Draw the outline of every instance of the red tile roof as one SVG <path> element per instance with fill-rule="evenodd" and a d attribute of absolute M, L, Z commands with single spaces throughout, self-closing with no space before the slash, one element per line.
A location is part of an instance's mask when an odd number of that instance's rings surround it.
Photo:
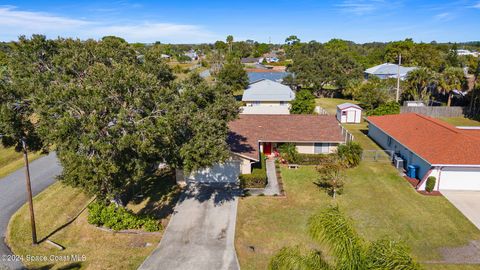
<path fill-rule="evenodd" d="M 343 142 L 344 140 L 339 123 L 334 116 L 318 115 L 240 115 L 239 118 L 229 123 L 230 132 L 228 140 L 230 146 L 233 152 L 253 159 L 258 160 L 259 156 L 259 142 Z"/>
<path fill-rule="evenodd" d="M 378 116 L 372 116 L 367 118 L 368 122 L 376 126 L 415 153 L 433 165 L 480 165 L 480 134 L 476 132 L 470 132 L 459 129 L 454 126 L 442 121 L 426 116 L 413 113 L 405 113 L 405 114 Z"/>

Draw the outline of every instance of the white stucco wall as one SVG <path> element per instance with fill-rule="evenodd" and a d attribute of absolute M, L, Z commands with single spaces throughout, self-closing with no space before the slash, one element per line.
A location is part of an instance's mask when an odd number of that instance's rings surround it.
<path fill-rule="evenodd" d="M 259 101 L 258 103 L 250 101 L 247 101 L 245 102 L 246 106 L 289 106 L 289 103 L 287 102 L 283 103 L 283 104 L 279 101 Z"/>
<path fill-rule="evenodd" d="M 350 108 L 344 109 L 342 110 L 337 108 L 336 119 L 341 123 L 360 123 L 361 121 L 362 114 L 362 110 L 352 107 Z M 342 111 L 346 112 L 348 114 L 346 115 L 342 115 Z"/>
<path fill-rule="evenodd" d="M 388 135 L 383 132 L 375 126 L 369 123 L 368 127 L 369 127 L 368 135 L 380 145 L 384 150 L 390 150 L 404 158 L 405 169 L 409 165 L 414 165 L 418 166 L 418 178 L 422 179 L 428 171 L 432 168 L 431 164 L 430 164 L 409 150 L 404 146 L 398 142 L 393 138 L 390 145 L 388 145 Z"/>
<path fill-rule="evenodd" d="M 309 154 L 314 154 L 314 144 L 312 143 L 295 143 L 297 151 L 300 153 Z"/>

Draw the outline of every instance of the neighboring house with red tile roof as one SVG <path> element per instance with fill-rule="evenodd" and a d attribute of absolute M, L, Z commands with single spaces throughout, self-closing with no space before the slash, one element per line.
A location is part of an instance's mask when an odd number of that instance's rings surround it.
<path fill-rule="evenodd" d="M 232 157 L 225 162 L 196 172 L 187 177 L 186 181 L 215 182 L 226 182 L 237 181 L 239 173 L 246 174 L 251 173 L 251 165 L 260 161 L 261 152 L 268 156 L 274 154 L 277 147 L 284 143 L 294 143 L 299 153 L 306 153 L 310 154 L 323 153 L 332 153 L 336 151 L 338 145 L 345 142 L 346 134 L 334 116 L 318 115 L 240 115 L 239 118 L 229 123 L 230 132 L 227 141 L 232 152 Z M 177 176 L 177 179 L 184 176 L 183 175 Z"/>
<path fill-rule="evenodd" d="M 474 128 L 459 128 L 434 118 L 414 113 L 407 113 L 398 115 L 372 116 L 367 118 L 369 125 L 369 134 L 383 149 L 390 150 L 402 157 L 407 165 L 415 165 L 418 169 L 418 178 L 422 180 L 417 187 L 420 191 L 425 189 L 425 182 L 429 175 L 437 178 L 435 190 L 480 190 L 480 131 Z"/>

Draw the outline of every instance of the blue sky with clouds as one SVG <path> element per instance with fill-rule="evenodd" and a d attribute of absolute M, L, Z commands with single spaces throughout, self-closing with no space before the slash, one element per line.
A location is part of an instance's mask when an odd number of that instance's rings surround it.
<path fill-rule="evenodd" d="M 340 38 L 359 42 L 400 40 L 411 37 L 416 41 L 467 41 L 480 40 L 480 0 L 439 1 L 367 0 L 316 1 L 312 0 L 279 0 L 275 1 L 259 0 L 230 1 L 226 0 L 200 1 L 136 1 L 132 0 L 116 1 L 10 1 L 0 0 L 0 40 L 6 41 L 13 40 L 23 34 L 41 33 L 53 38 L 58 37 L 98 38 L 107 35 L 115 35 L 120 36 L 132 42 L 199 43 L 224 39 L 226 35 L 231 34 L 238 40 L 253 39 L 259 41 L 281 43 L 288 35 L 295 34 L 303 40 L 327 41 L 332 38 Z"/>

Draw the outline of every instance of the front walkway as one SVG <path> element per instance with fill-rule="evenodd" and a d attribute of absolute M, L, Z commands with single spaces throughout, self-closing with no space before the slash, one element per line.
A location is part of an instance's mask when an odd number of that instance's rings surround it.
<path fill-rule="evenodd" d="M 235 270 L 239 269 L 238 261 L 234 247 L 234 239 L 238 197 L 241 193 L 238 187 L 225 184 L 195 184 L 191 183 L 182 194 L 167 228 L 159 245 L 140 267 L 139 269 L 146 270 L 158 269 L 167 270 L 173 269 L 186 270 L 207 270 L 214 269 Z"/>
<path fill-rule="evenodd" d="M 280 187 L 278 181 L 276 173 L 275 160 L 276 159 L 270 159 L 270 158 L 266 160 L 266 165 L 267 181 L 268 179 L 267 185 L 263 188 L 256 188 L 248 189 L 248 191 L 252 196 L 264 195 L 268 196 L 281 195 Z"/>

